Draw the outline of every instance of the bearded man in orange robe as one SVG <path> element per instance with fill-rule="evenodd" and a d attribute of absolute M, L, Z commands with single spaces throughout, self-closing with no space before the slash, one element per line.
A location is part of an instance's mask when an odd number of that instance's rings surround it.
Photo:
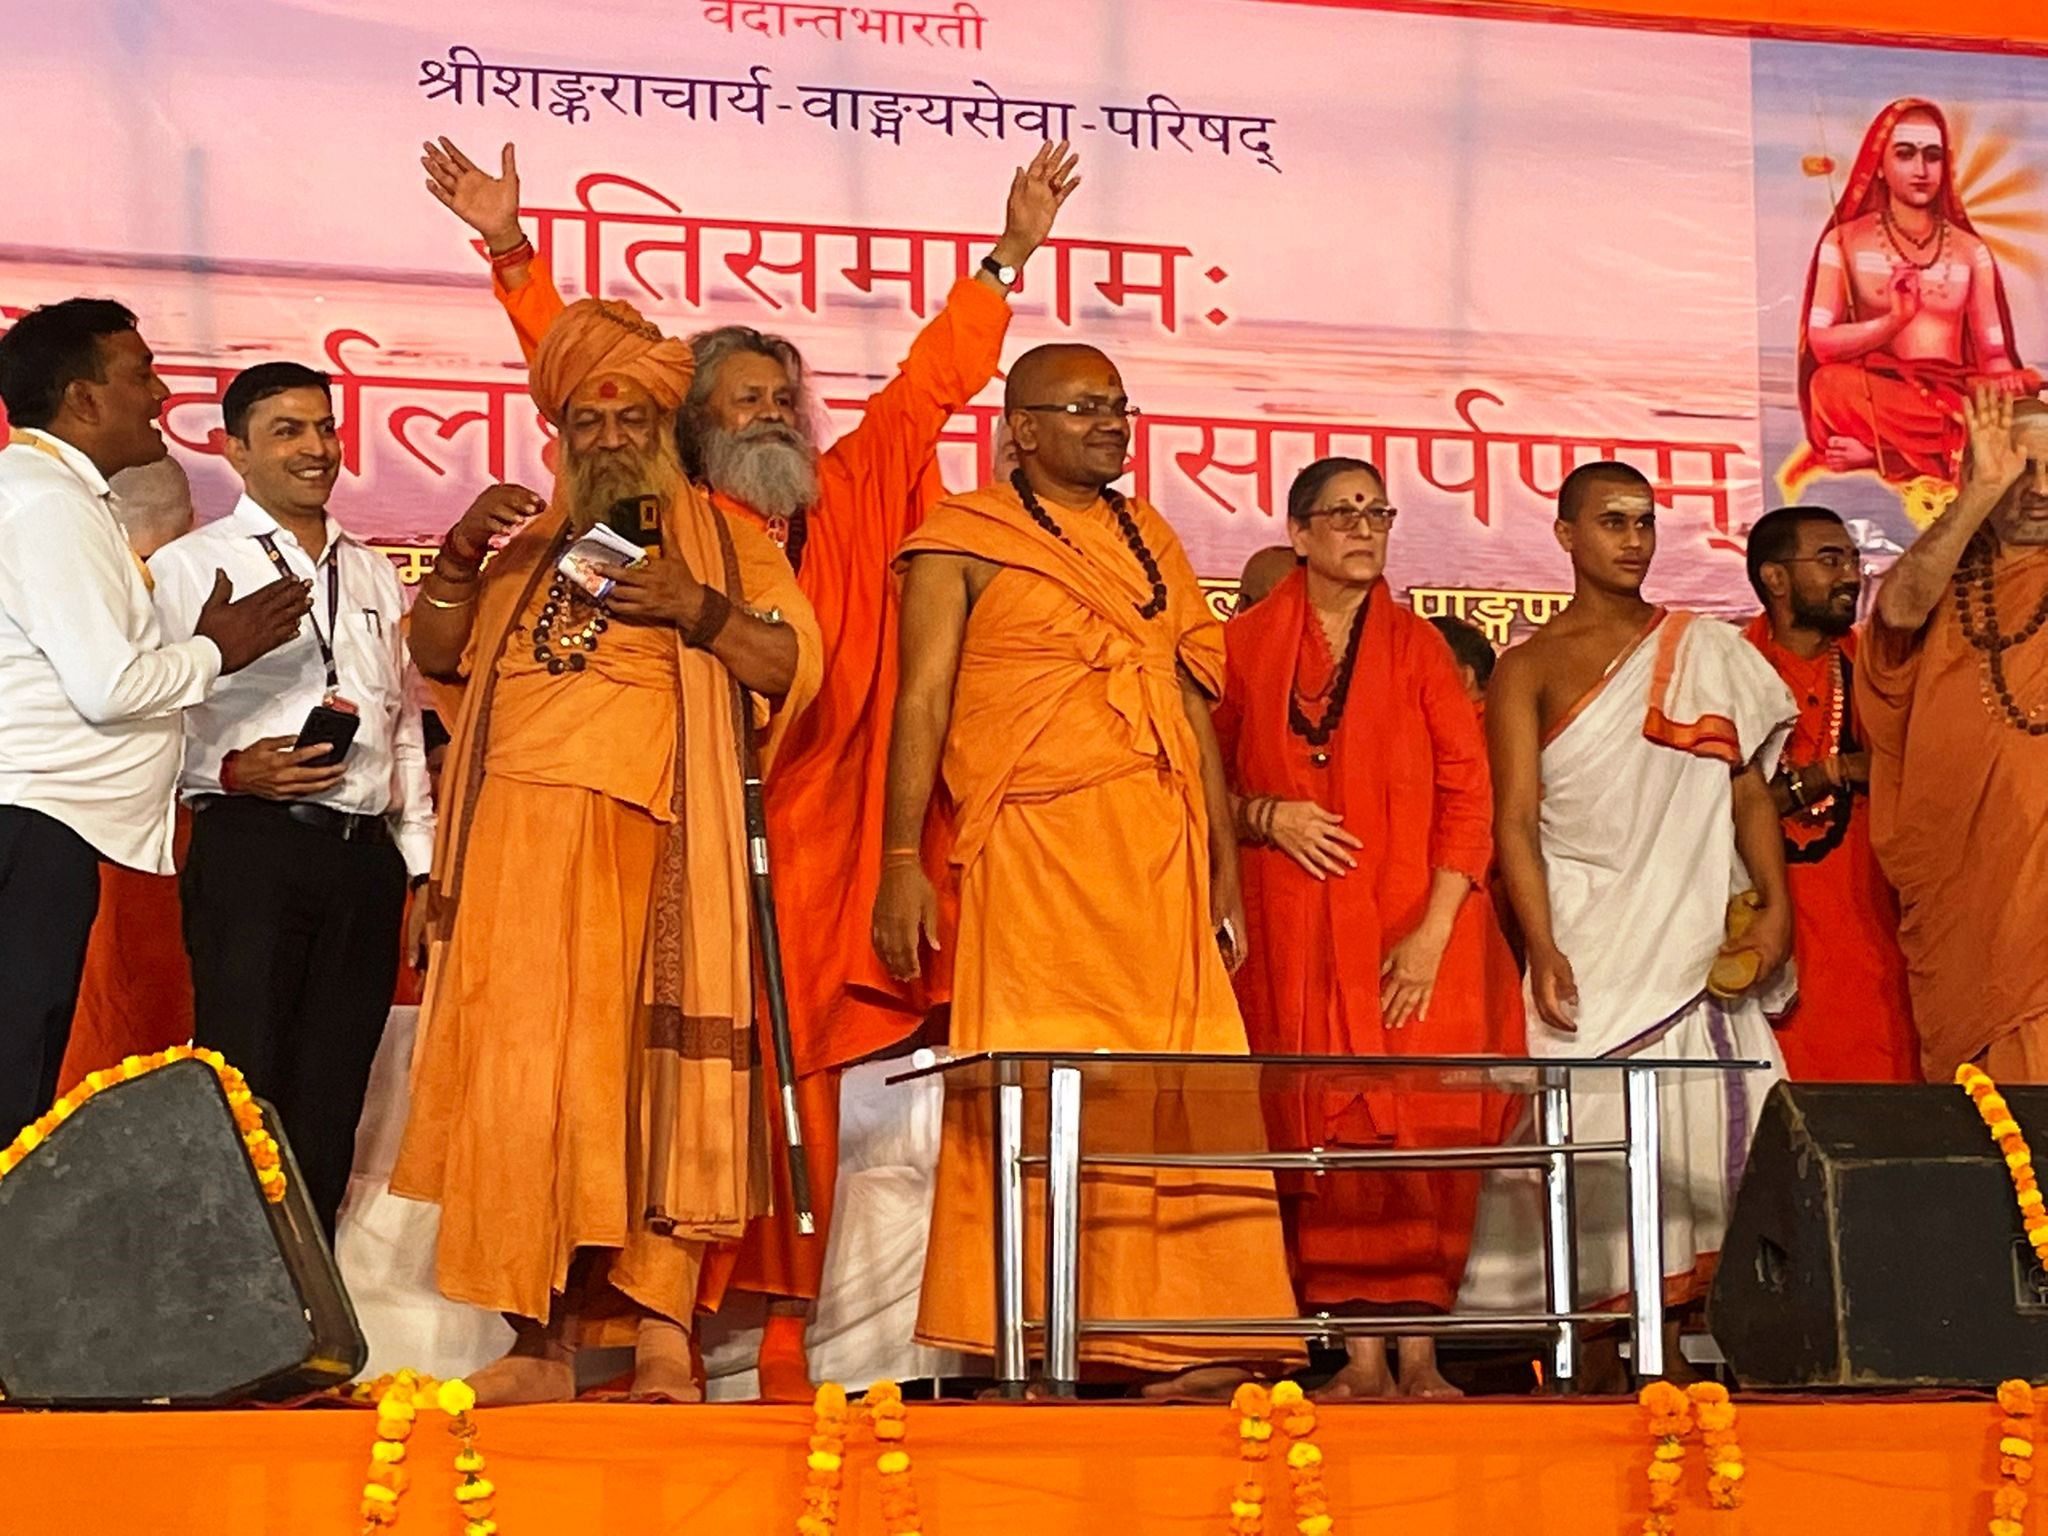
<path fill-rule="evenodd" d="M 1234 831 L 1209 707 L 1222 688 L 1223 637 L 1177 538 L 1155 509 L 1110 489 L 1124 472 L 1132 413 L 1117 368 L 1097 349 L 1073 345 L 1034 348 L 1010 370 L 1004 403 L 1020 464 L 1011 481 L 945 502 L 905 544 L 901 679 L 891 743 L 884 872 L 873 919 L 875 947 L 893 975 L 908 982 L 940 939 L 937 895 L 916 847 L 940 768 L 959 815 L 953 857 L 962 874 L 950 1035 L 954 1050 L 1055 1049 L 1244 1054 L 1247 1038 L 1229 982 L 1245 933 Z M 1121 1169 L 1082 1178 L 1080 1301 L 1084 1318 L 1285 1316 L 1292 1310 L 1276 1196 L 1265 1174 Z M 918 1333 L 925 1344 L 988 1357 L 994 1351 L 992 1173 L 985 1106 L 968 1093 L 948 1095 Z M 1208 1364 L 1293 1356 L 1296 1346 L 1255 1339 L 1083 1335 L 1083 1361 L 1172 1378 L 1163 1389 L 1217 1390 L 1237 1373 Z M 1115 1118 L 1174 1119 L 1170 1095 L 1129 1088 Z M 1237 1145 L 1259 1140 L 1255 1108 Z"/>
<path fill-rule="evenodd" d="M 1900 895 L 1901 933 L 1926 1076 L 1940 1082 L 1968 1061 L 2004 1080 L 2048 1082 L 2048 945 L 2042 942 L 2040 914 L 2048 879 L 2048 590 L 2048 405 L 1985 387 L 1965 407 L 1969 444 L 1959 496 L 1884 576 L 1858 658 L 1854 696 L 1871 755 L 1871 834 L 1878 861 Z"/>
<path fill-rule="evenodd" d="M 516 1330 L 514 1351 L 469 1379 L 483 1402 L 559 1401 L 573 1396 L 578 1345 L 633 1344 L 636 1395 L 689 1401 L 697 1396 L 689 1341 L 705 1253 L 735 1239 L 766 1201 L 740 776 L 744 738 L 773 721 L 767 751 L 816 689 L 819 644 L 815 620 L 782 555 L 754 526 L 714 509 L 684 474 L 671 435 L 692 375 L 692 355 L 621 303 L 587 300 L 565 309 L 543 338 L 530 368 L 533 399 L 561 434 L 560 478 L 550 507 L 517 486 L 487 490 L 445 540 L 411 619 L 410 646 L 423 676 L 461 692 L 444 782 L 429 910 L 433 939 L 408 1122 L 390 1188 L 441 1206 L 436 1282 L 446 1296 L 504 1312 Z M 610 586 L 593 594 L 561 567 L 567 548 L 626 499 L 648 496 L 659 505 L 659 549 L 631 566 L 598 569 Z M 500 533 L 513 535 L 486 569 L 482 558 Z"/>
<path fill-rule="evenodd" d="M 1822 507 L 1773 510 L 1757 522 L 1747 537 L 1751 584 L 1766 608 L 1744 631 L 1789 687 L 1800 712 L 1769 789 L 1783 822 L 1799 987 L 1797 1002 L 1776 1027 L 1789 1078 L 1807 1081 L 1896 1082 L 1920 1081 L 1919 1047 L 1898 938 L 1898 904 L 1870 845 L 1868 794 L 1870 763 L 1852 696 L 1857 644 L 1854 626 L 1861 589 L 1861 555 L 1840 517 Z"/>
<path fill-rule="evenodd" d="M 1450 648 L 1428 622 L 1396 603 L 1382 575 L 1395 516 L 1379 469 L 1361 460 L 1333 458 L 1306 467 L 1289 490 L 1288 527 L 1302 564 L 1256 608 L 1227 625 L 1228 673 L 1216 718 L 1241 838 L 1250 958 L 1236 979 L 1252 1049 L 1261 1053 L 1318 1055 L 1521 1054 L 1524 1040 L 1520 978 L 1485 889 L 1492 851 L 1490 779 L 1480 724 Z M 1481 1185 L 1476 1171 L 1344 1171 L 1282 1180 L 1297 1289 L 1305 1310 L 1441 1313 L 1452 1307 L 1465 1268 Z M 1384 1083 L 1348 1093 L 1308 1086 L 1270 1111 L 1279 1148 L 1480 1146 L 1502 1138 L 1513 1102 L 1505 1094 L 1399 1092 Z M 1349 1363 L 1324 1390 L 1328 1397 L 1384 1397 L 1396 1392 L 1383 1338 L 1348 1340 Z M 1401 1338 L 1399 1394 L 1415 1398 L 1459 1395 L 1438 1370 L 1432 1337 Z"/>
<path fill-rule="evenodd" d="M 802 356 L 783 338 L 733 325 L 690 338 L 698 372 L 678 423 L 683 463 L 723 511 L 756 524 L 783 546 L 820 621 L 825 647 L 820 698 L 788 739 L 765 789 L 816 1229 L 814 1237 L 795 1232 L 782 1143 L 776 1141 L 776 1213 L 752 1227 L 736 1257 L 713 1261 L 703 1302 L 715 1310 L 727 1286 L 771 1298 L 760 1361 L 761 1393 L 770 1400 L 809 1401 L 811 1387 L 803 1347 L 804 1319 L 821 1281 L 837 1165 L 839 1069 L 906 1040 L 948 993 L 945 969 L 905 984 L 887 975 L 858 930 L 831 919 L 834 913 L 868 910 L 879 880 L 888 711 L 896 686 L 896 590 L 888 569 L 897 547 L 942 495 L 935 454 L 943 428 L 994 376 L 1010 315 L 1007 296 L 1081 178 L 1066 144 L 1046 147 L 1012 178 L 1004 233 L 973 276 L 956 281 L 941 312 L 918 334 L 898 374 L 869 400 L 859 426 L 821 450 L 812 436 L 815 409 Z M 494 259 L 495 287 L 528 354 L 562 305 L 546 262 L 515 259 L 528 246 L 520 227 L 518 181 L 512 146 L 504 147 L 499 177 L 483 173 L 446 139 L 425 149 L 431 191 L 477 232 Z M 947 829 L 942 812 L 919 833 L 927 869 L 943 880 Z"/>

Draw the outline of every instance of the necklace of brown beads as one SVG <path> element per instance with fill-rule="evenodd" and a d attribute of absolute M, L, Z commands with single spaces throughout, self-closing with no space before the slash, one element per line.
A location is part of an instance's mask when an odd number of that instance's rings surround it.
<path fill-rule="evenodd" d="M 1164 611 L 1168 601 L 1168 591 L 1156 559 L 1149 550 L 1124 498 L 1111 488 L 1103 487 L 1102 494 L 1125 541 L 1150 584 L 1151 591 L 1147 602 L 1133 605 L 1142 619 L 1150 620 Z M 1011 484 L 1033 521 L 1057 540 L 1078 551 L 1057 522 L 1039 501 L 1022 470 L 1018 469 L 1011 474 Z"/>
<path fill-rule="evenodd" d="M 2027 622 L 2013 634 L 2001 631 L 1997 610 L 1994 563 L 1990 547 L 1980 540 L 1970 551 L 1955 578 L 1954 593 L 1957 615 L 1964 638 L 1983 658 L 1984 685 L 1981 697 L 1993 718 L 2030 736 L 2048 736 L 2048 716 L 2041 705 L 2023 709 L 2016 701 L 2005 673 L 2004 654 L 2034 637 L 2048 621 L 2048 591 L 2044 593 Z"/>
<path fill-rule="evenodd" d="M 610 625 L 602 607 L 590 602 L 590 616 L 577 625 L 572 609 L 586 603 L 579 589 L 573 589 L 566 576 L 555 574 L 533 629 L 533 658 L 552 675 L 585 670 L 588 656 L 598 650 L 599 638 Z"/>

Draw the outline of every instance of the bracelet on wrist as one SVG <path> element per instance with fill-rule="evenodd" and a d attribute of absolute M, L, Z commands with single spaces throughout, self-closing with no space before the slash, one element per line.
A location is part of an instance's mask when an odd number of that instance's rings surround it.
<path fill-rule="evenodd" d="M 220 766 L 219 779 L 223 793 L 232 794 L 237 793 L 237 787 L 235 770 L 240 754 L 239 750 L 228 752 L 223 758 Z"/>
<path fill-rule="evenodd" d="M 731 618 L 732 605 L 724 593 L 706 586 L 702 591 L 699 615 L 683 636 L 685 644 L 693 648 L 701 649 L 710 645 L 722 631 Z"/>
<path fill-rule="evenodd" d="M 422 585 L 418 593 L 419 600 L 432 608 L 444 611 L 457 611 L 468 607 L 475 602 L 475 593 L 470 593 L 453 600 L 437 598 Z"/>

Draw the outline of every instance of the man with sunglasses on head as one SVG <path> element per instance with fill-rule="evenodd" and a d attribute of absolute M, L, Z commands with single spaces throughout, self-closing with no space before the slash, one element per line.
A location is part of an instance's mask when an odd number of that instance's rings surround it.
<path fill-rule="evenodd" d="M 1799 997 L 1777 1034 L 1790 1078 L 1874 1083 L 1921 1080 L 1919 1050 L 1898 936 L 1898 901 L 1878 865 L 1870 840 L 1868 791 L 1871 764 L 1852 698 L 1861 582 L 1861 554 L 1839 515 L 1820 507 L 1786 507 L 1765 514 L 1748 533 L 1749 582 L 1765 607 L 1744 632 L 1791 690 L 1799 715 L 1769 788 L 1783 828 L 1799 981 Z"/>
<path fill-rule="evenodd" d="M 1223 687 L 1224 641 L 1178 540 L 1156 510 L 1111 488 L 1125 471 L 1134 414 L 1115 365 L 1094 347 L 1058 344 L 1027 351 L 1010 370 L 1004 401 L 1019 464 L 1009 480 L 941 504 L 904 546 L 901 668 L 885 802 L 883 873 L 872 926 L 875 948 L 893 976 L 914 978 L 938 940 L 938 897 L 919 860 L 919 835 L 940 769 L 956 806 L 961 907 L 955 956 L 951 1044 L 957 1052 L 1031 1048 L 1243 1054 L 1248 1046 L 1229 975 L 1245 956 L 1236 842 L 1210 706 Z M 1083 1179 L 1081 1309 L 1089 1318 L 1285 1316 L 1293 1306 L 1273 1185 L 1265 1175 L 1120 1171 L 1114 1180 Z M 993 1354 L 991 1175 L 984 1110 L 963 1095 L 948 1099 L 919 1330 L 922 1342 L 974 1354 Z M 1169 1389 L 1227 1392 L 1242 1374 L 1198 1368 L 1289 1354 L 1285 1341 L 1105 1336 L 1083 1340 L 1083 1360 L 1170 1378 Z"/>

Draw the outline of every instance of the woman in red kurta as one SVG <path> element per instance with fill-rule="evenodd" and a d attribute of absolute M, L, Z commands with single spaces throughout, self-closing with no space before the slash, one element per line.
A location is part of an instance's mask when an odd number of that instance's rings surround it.
<path fill-rule="evenodd" d="M 1491 790 L 1482 735 L 1447 644 L 1431 625 L 1396 604 L 1382 576 L 1394 514 L 1377 468 L 1356 459 L 1324 459 L 1304 470 L 1289 492 L 1289 534 L 1302 566 L 1252 611 L 1227 626 L 1228 680 L 1216 715 L 1239 817 L 1251 957 L 1236 982 L 1254 1052 L 1349 1055 L 1519 1053 L 1524 1042 L 1520 982 L 1483 888 L 1491 856 Z M 1464 1269 L 1480 1183 L 1477 1173 L 1345 1172 L 1283 1183 L 1297 1288 L 1304 1309 L 1438 1313 L 1452 1306 Z M 1509 1103 L 1501 1096 L 1392 1086 L 1297 1093 L 1271 1111 L 1278 1146 L 1475 1146 L 1503 1135 Z M 1384 1396 L 1396 1391 L 1383 1340 L 1356 1340 L 1329 1396 Z M 1456 1395 L 1437 1369 L 1432 1339 L 1401 1339 L 1399 1392 L 1413 1397 Z"/>

